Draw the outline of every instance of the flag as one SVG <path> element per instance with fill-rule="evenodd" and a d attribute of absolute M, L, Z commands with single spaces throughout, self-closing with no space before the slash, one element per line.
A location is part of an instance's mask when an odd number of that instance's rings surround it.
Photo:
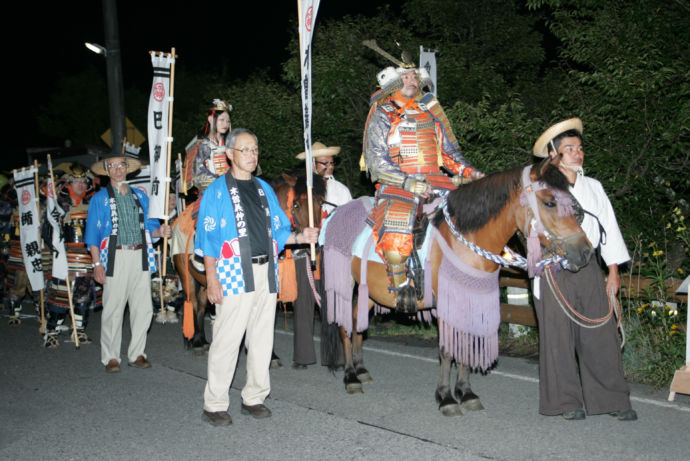
<path fill-rule="evenodd" d="M 183 167 L 183 162 L 181 158 L 178 158 L 175 162 L 176 167 L 174 176 L 175 184 L 176 213 L 178 217 L 184 210 L 184 205 L 183 201 L 184 189 L 183 180 L 184 182 Z"/>
<path fill-rule="evenodd" d="M 60 207 L 55 198 L 54 191 L 54 185 L 52 175 L 51 175 L 46 186 L 46 201 L 47 219 L 52 229 L 52 238 L 51 245 L 53 252 L 52 277 L 62 280 L 66 280 L 68 272 L 68 265 L 64 237 L 60 223 L 60 218 L 65 215 L 65 211 Z M 52 159 L 48 158 L 49 171 L 52 171 Z"/>
<path fill-rule="evenodd" d="M 148 218 L 166 219 L 167 214 L 165 208 L 165 183 L 171 181 L 167 174 L 168 144 L 168 124 L 170 101 L 170 85 L 171 65 L 173 61 L 173 55 L 153 52 L 151 56 L 153 68 L 153 83 L 149 101 L 148 116 L 148 134 L 150 165 L 149 209 Z"/>
<path fill-rule="evenodd" d="M 308 187 L 313 187 L 313 182 L 311 141 L 312 111 L 311 46 L 313 31 L 320 0 L 299 0 L 300 7 L 299 13 L 300 55 L 301 67 L 301 89 L 303 116 L 306 173 L 306 181 Z"/>
<path fill-rule="evenodd" d="M 425 68 L 429 74 L 433 85 L 432 92 L 436 98 L 438 96 L 437 81 L 437 75 L 435 50 L 426 50 L 420 45 L 420 68 Z"/>
<path fill-rule="evenodd" d="M 44 281 L 39 230 L 40 219 L 38 212 L 34 175 L 37 170 L 33 167 L 20 170 L 14 170 L 15 187 L 19 208 L 20 234 L 20 241 L 25 269 L 33 291 L 38 291 L 44 288 Z"/>

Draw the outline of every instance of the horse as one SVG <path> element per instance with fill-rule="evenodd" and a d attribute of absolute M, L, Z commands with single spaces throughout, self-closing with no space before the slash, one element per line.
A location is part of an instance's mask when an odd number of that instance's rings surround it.
<path fill-rule="evenodd" d="M 532 251 L 535 240 L 561 259 L 566 269 L 576 271 L 586 265 L 593 251 L 572 211 L 567 179 L 549 159 L 543 162 L 492 174 L 449 192 L 444 203 L 431 217 L 428 259 L 424 263 L 424 277 L 411 280 L 418 294 L 415 305 L 407 313 L 417 309 L 418 318 L 431 319 L 429 308 L 435 308 L 439 330 L 439 348 L 441 371 L 435 395 L 439 410 L 445 416 L 462 415 L 458 400 L 467 410 L 482 410 L 483 406 L 478 396 L 471 391 L 469 375 L 472 369 L 488 370 L 498 358 L 498 327 L 500 323 L 500 304 L 498 278 L 501 261 L 487 256 L 502 252 L 509 239 L 519 230 L 530 235 L 528 246 Z M 363 363 L 362 333 L 368 325 L 368 315 L 374 305 L 395 310 L 397 296 L 389 287 L 389 280 L 384 263 L 367 260 L 368 249 L 364 251 L 364 262 L 351 251 L 336 250 L 337 233 L 330 226 L 348 227 L 346 220 L 364 220 L 371 209 L 355 212 L 357 204 L 352 202 L 338 209 L 325 224 L 322 233 L 324 243 L 325 277 L 329 321 L 338 323 L 345 351 L 344 381 L 347 393 L 363 393 L 362 384 L 374 381 Z M 454 399 L 451 391 L 451 369 L 453 360 L 457 363 L 458 371 Z M 349 274 L 349 299 L 345 279 L 334 280 L 342 270 Z M 529 266 L 532 272 L 541 255 L 530 254 Z M 359 284 L 357 307 L 353 307 L 352 298 L 354 285 Z M 460 279 L 468 282 L 459 287 Z M 458 300 L 465 301 L 464 307 L 459 305 Z"/>
<path fill-rule="evenodd" d="M 173 256 L 173 261 L 180 278 L 185 295 L 192 305 L 192 318 L 193 334 L 186 338 L 186 346 L 193 349 L 196 354 L 204 354 L 208 349 L 210 344 L 206 338 L 204 319 L 209 304 L 206 292 L 206 276 L 204 271 L 199 270 L 193 262 L 193 234 L 197 218 L 192 219 L 192 209 L 188 209 L 187 225 L 182 232 L 187 235 L 187 242 L 185 252 Z M 289 218 L 296 231 L 308 226 L 308 200 L 306 182 L 304 175 L 295 175 L 283 173 L 279 178 L 271 183 L 283 210 Z M 319 227 L 321 219 L 321 205 L 325 197 L 325 186 L 321 177 L 315 174 L 313 182 L 313 200 L 314 226 Z M 272 367 L 279 366 L 279 358 L 273 353 Z"/>

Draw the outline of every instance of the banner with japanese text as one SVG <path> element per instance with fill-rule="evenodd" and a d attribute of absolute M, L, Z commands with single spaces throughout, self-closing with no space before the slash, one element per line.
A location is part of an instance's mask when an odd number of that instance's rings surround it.
<path fill-rule="evenodd" d="M 426 69 L 430 76 L 433 86 L 432 93 L 438 98 L 437 78 L 436 55 L 436 50 L 427 50 L 420 46 L 420 68 Z"/>
<path fill-rule="evenodd" d="M 167 174 L 168 140 L 168 125 L 170 97 L 170 85 L 171 65 L 174 58 L 169 54 L 151 53 L 153 69 L 153 81 L 148 110 L 148 136 L 150 163 L 150 178 L 149 209 L 148 218 L 154 218 L 165 219 L 167 214 L 165 208 L 165 183 L 170 180 Z"/>
<path fill-rule="evenodd" d="M 53 252 L 52 277 L 62 280 L 66 280 L 68 272 L 68 266 L 64 236 L 60 223 L 60 219 L 65 215 L 65 211 L 60 207 L 55 198 L 54 193 L 54 186 L 52 176 L 48 178 L 46 188 L 46 201 L 47 219 L 52 229 L 52 238 L 51 245 Z M 52 161 L 49 159 L 49 171 L 52 171 Z"/>
<path fill-rule="evenodd" d="M 314 27 L 320 0 L 299 0 L 299 23 L 301 70 L 301 91 L 304 133 L 304 143 L 306 156 L 305 160 L 306 164 L 306 179 L 308 187 L 312 187 L 313 183 L 311 139 L 312 115 L 312 80 L 311 57 L 311 45 Z"/>
<path fill-rule="evenodd" d="M 33 291 L 38 291 L 44 289 L 44 280 L 39 229 L 40 219 L 38 212 L 34 176 L 36 169 L 32 167 L 21 170 L 14 170 L 15 189 L 17 194 L 20 228 L 20 240 L 25 268 Z"/>

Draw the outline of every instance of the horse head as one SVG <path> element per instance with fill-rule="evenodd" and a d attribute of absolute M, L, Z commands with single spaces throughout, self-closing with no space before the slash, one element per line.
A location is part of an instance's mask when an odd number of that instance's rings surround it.
<path fill-rule="evenodd" d="M 518 224 L 527 239 L 528 261 L 528 269 L 532 274 L 536 267 L 536 262 L 542 258 L 542 250 L 549 256 L 556 256 L 566 260 L 563 264 L 566 269 L 575 272 L 579 270 L 587 264 L 593 253 L 592 247 L 575 216 L 573 203 L 574 199 L 570 194 L 568 181 L 557 167 L 558 158 L 553 161 L 549 158 L 523 170 L 520 203 L 525 209 L 522 221 L 518 218 Z"/>
<path fill-rule="evenodd" d="M 290 220 L 295 230 L 299 231 L 309 226 L 309 213 L 308 196 L 306 178 L 304 174 L 292 175 L 287 173 L 283 173 L 280 179 L 275 182 L 273 186 L 282 208 Z M 312 195 L 313 209 L 313 227 L 320 227 L 322 214 L 321 207 L 325 199 L 326 191 L 324 180 L 320 175 L 313 175 Z"/>

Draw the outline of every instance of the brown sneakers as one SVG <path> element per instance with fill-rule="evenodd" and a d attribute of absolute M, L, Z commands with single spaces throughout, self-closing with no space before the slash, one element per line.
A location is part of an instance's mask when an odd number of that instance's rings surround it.
<path fill-rule="evenodd" d="M 250 406 L 242 403 L 241 408 L 241 414 L 248 414 L 256 418 L 265 418 L 271 416 L 271 410 L 266 407 L 265 405 L 261 404 L 254 405 Z"/>
<path fill-rule="evenodd" d="M 203 411 L 203 416 L 206 421 L 215 426 L 221 426 L 228 425 L 232 424 L 232 419 L 227 411 L 210 412 L 206 410 Z"/>

